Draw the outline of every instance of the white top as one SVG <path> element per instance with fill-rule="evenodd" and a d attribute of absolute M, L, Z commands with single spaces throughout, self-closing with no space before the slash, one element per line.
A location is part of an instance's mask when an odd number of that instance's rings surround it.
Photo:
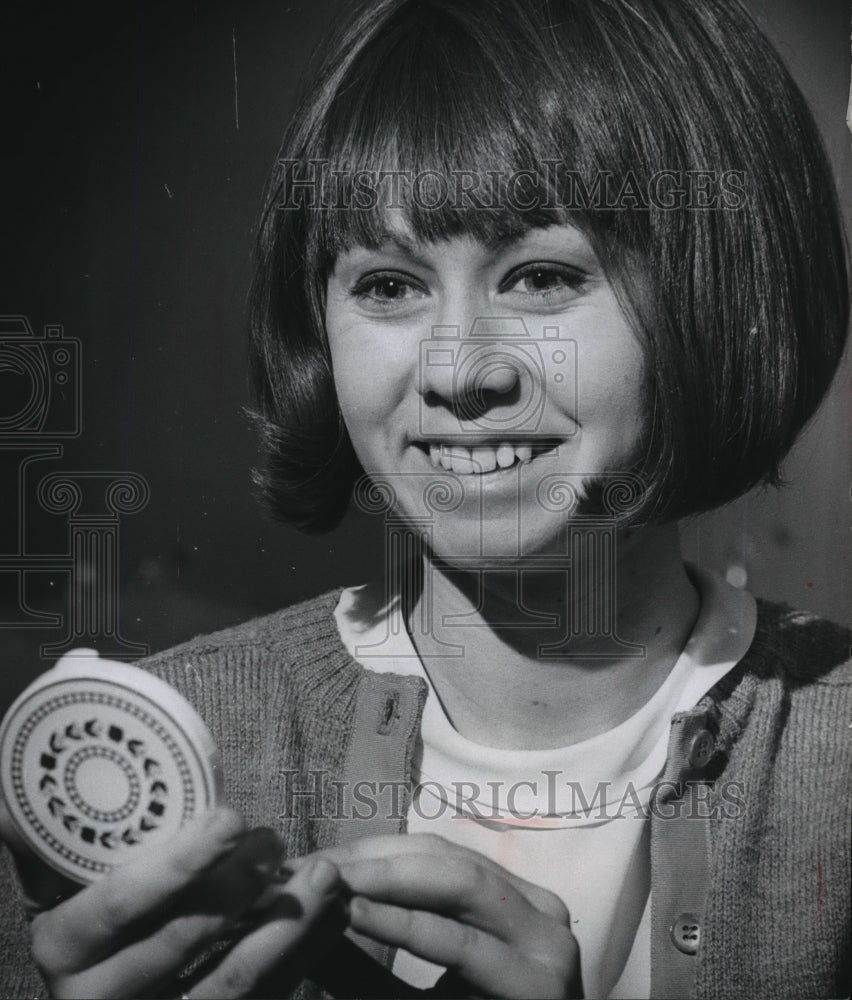
<path fill-rule="evenodd" d="M 580 949 L 584 987 L 587 998 L 649 997 L 650 991 L 650 827 L 644 811 L 653 786 L 664 770 L 671 715 L 692 707 L 745 655 L 757 625 L 754 597 L 691 565 L 689 573 L 700 593 L 701 609 L 690 637 L 667 678 L 644 707 L 612 730 L 564 748 L 514 751 L 480 745 L 461 736 L 450 723 L 406 632 L 384 643 L 381 657 L 364 655 L 363 647 L 382 641 L 389 633 L 385 619 L 361 628 L 352 616 L 354 590 L 344 590 L 336 615 L 341 636 L 350 653 L 372 671 L 420 675 L 429 686 L 414 777 L 416 787 L 408 817 L 408 832 L 431 832 L 482 853 L 510 871 L 559 895 L 568 907 Z M 393 972 L 420 989 L 433 985 L 444 969 L 399 950 Z"/>

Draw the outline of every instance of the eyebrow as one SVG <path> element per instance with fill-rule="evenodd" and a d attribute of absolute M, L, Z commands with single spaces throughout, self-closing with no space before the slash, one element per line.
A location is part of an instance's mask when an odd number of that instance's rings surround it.
<path fill-rule="evenodd" d="M 475 239 L 490 253 L 494 253 L 501 249 L 515 246 L 538 227 L 524 227 L 520 225 L 507 232 L 500 233 L 481 239 L 473 234 L 469 234 Z M 378 233 L 378 245 L 391 244 L 403 253 L 415 259 L 421 259 L 419 252 L 420 242 L 402 232 L 386 229 Z"/>
<path fill-rule="evenodd" d="M 390 243 L 402 252 L 409 256 L 416 258 L 419 256 L 418 251 L 418 242 L 403 233 L 391 230 L 384 230 L 379 236 L 380 245 Z"/>
<path fill-rule="evenodd" d="M 389 244 L 402 254 L 423 267 L 430 267 L 429 262 L 422 253 L 421 244 L 405 234 L 397 231 L 386 230 L 378 234 L 378 249 L 385 247 Z"/>
<path fill-rule="evenodd" d="M 551 228 L 560 228 L 560 223 L 555 223 L 550 226 L 525 226 L 521 224 L 507 227 L 504 231 L 482 238 L 473 233 L 461 234 L 468 235 L 479 243 L 489 255 L 494 256 L 499 252 L 513 250 L 527 238 L 539 231 L 545 232 Z M 427 267 L 431 264 L 422 254 L 423 243 L 404 232 L 389 228 L 382 228 L 376 235 L 375 250 L 389 245 L 419 264 Z M 575 231 L 584 248 L 588 242 L 582 231 L 568 224 L 561 224 Z"/>

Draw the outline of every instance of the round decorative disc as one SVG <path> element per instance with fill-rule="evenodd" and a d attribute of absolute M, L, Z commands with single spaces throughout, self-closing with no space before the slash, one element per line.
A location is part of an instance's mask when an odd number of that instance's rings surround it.
<path fill-rule="evenodd" d="M 47 863 L 73 880 L 86 884 L 154 846 L 169 840 L 184 823 L 216 804 L 221 792 L 218 759 L 212 735 L 190 704 L 173 688 L 139 668 L 98 658 L 94 651 L 79 650 L 66 654 L 55 667 L 40 677 L 17 698 L 0 725 L 0 783 L 4 800 L 22 836 Z"/>

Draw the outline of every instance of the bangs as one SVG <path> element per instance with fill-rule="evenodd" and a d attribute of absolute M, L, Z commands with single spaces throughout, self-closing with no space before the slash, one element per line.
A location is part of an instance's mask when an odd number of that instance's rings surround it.
<path fill-rule="evenodd" d="M 480 4 L 439 2 L 401 5 L 384 20 L 381 30 L 363 44 L 330 87 L 328 99 L 299 161 L 288 161 L 290 185 L 284 197 L 308 210 L 306 222 L 311 264 L 325 270 L 341 250 L 354 244 L 376 247 L 391 228 L 390 212 L 419 240 L 433 242 L 467 234 L 487 243 L 518 236 L 532 228 L 567 222 L 582 228 L 588 213 L 566 210 L 562 189 L 566 172 L 590 173 L 590 166 L 606 160 L 608 152 L 597 148 L 600 130 L 575 127 L 546 37 L 517 10 L 505 14 L 494 5 L 491 17 L 484 21 Z M 590 93 L 582 84 L 583 66 L 571 66 L 574 88 Z M 588 123 L 588 106 L 580 117 Z"/>
<path fill-rule="evenodd" d="M 849 309 L 845 248 L 829 166 L 807 106 L 784 67 L 737 0 L 374 0 L 345 4 L 349 15 L 316 62 L 268 183 L 256 241 L 257 267 L 251 293 L 252 366 L 258 409 L 275 433 L 272 507 L 304 527 L 333 525 L 342 516 L 358 465 L 336 399 L 325 327 L 325 285 L 340 251 L 356 244 L 374 248 L 402 229 L 418 242 L 433 243 L 465 235 L 491 246 L 538 228 L 569 223 L 587 238 L 646 354 L 647 385 L 646 455 L 637 471 L 648 486 L 638 521 L 674 519 L 723 504 L 759 483 L 777 480 L 779 463 L 825 393 L 842 353 Z"/>

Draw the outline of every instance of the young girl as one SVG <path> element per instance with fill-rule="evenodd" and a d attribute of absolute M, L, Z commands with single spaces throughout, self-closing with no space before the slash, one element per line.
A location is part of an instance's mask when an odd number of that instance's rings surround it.
<path fill-rule="evenodd" d="M 53 996 L 354 996 L 655 997 L 829 997 L 848 993 L 849 636 L 829 623 L 757 600 L 682 562 L 675 522 L 777 478 L 779 463 L 824 396 L 843 351 L 849 307 L 845 252 L 830 176 L 809 112 L 780 62 L 744 12 L 730 0 L 548 0 L 525 2 L 383 0 L 363 6 L 330 47 L 285 138 L 263 212 L 252 306 L 253 377 L 268 460 L 262 483 L 275 514 L 310 531 L 333 527 L 351 500 L 385 517 L 387 577 L 164 652 L 143 664 L 184 692 L 209 723 L 221 748 L 229 804 L 182 831 L 168 851 L 132 863 L 75 895 L 24 854 L 8 830 L 33 919 L 28 932 L 7 912 L 3 943 L 9 995 L 42 990 L 21 949 L 29 932 L 35 964 Z"/>

